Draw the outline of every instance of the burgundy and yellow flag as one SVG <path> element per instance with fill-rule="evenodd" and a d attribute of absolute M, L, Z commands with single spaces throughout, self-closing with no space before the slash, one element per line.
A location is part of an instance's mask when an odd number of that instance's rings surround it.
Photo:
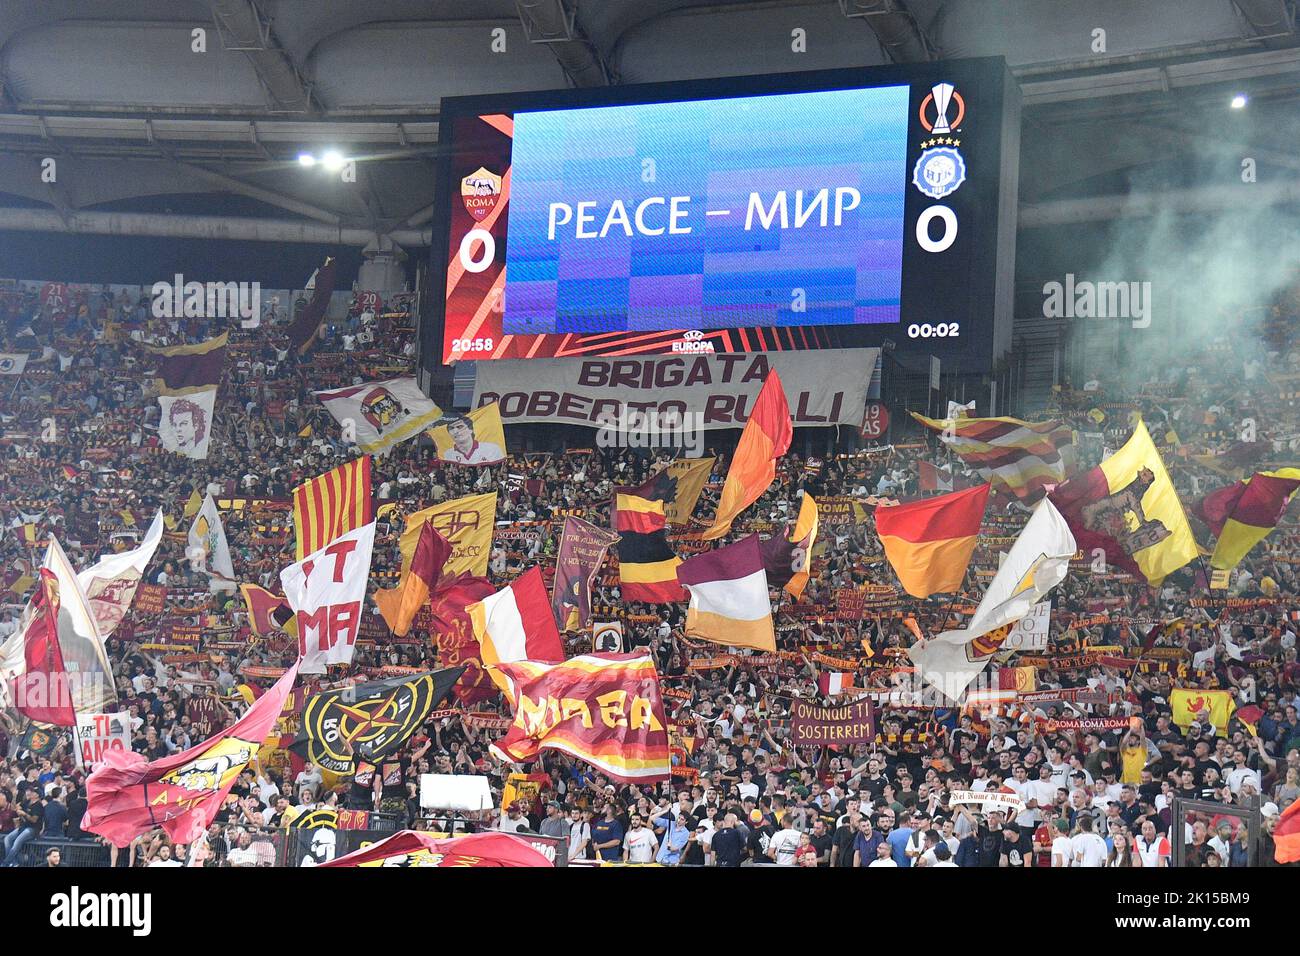
<path fill-rule="evenodd" d="M 419 610 L 426 604 L 451 553 L 451 544 L 427 521 L 421 525 L 414 555 L 400 582 L 396 587 L 376 590 L 373 600 L 394 635 L 401 638 L 408 633 Z"/>
<path fill-rule="evenodd" d="M 1197 558 L 1197 545 L 1172 482 L 1144 423 L 1139 420 L 1130 439 L 1113 455 L 1094 468 L 1056 487 L 1049 496 L 1067 521 L 1079 547 L 1087 556 L 1100 547 L 1108 563 L 1135 575 L 1140 574 L 1155 587 L 1169 574 Z"/>
<path fill-rule="evenodd" d="M 792 438 L 792 421 L 786 398 L 777 371 L 771 370 L 756 399 L 753 411 L 746 423 L 726 477 L 713 525 L 700 534 L 701 540 L 715 540 L 728 533 L 735 518 L 765 492 L 775 478 L 775 463 L 789 448 Z"/>
<path fill-rule="evenodd" d="M 934 593 L 946 593 L 959 591 L 976 544 L 991 485 L 984 484 L 978 487 L 897 506 L 876 508 L 875 515 L 877 531 L 888 560 L 906 591 L 914 597 L 924 598 Z"/>
<path fill-rule="evenodd" d="M 1300 484 L 1300 468 L 1286 468 L 1271 472 L 1261 472 L 1212 493 L 1197 503 L 1196 512 L 1214 532 L 1218 538 L 1210 563 L 1215 569 L 1230 569 L 1236 566 L 1254 546 L 1264 539 L 1277 525 Z"/>
<path fill-rule="evenodd" d="M 543 748 L 559 750 L 584 761 L 615 780 L 626 783 L 645 783 L 670 779 L 668 737 L 657 672 L 650 656 L 626 654 L 589 654 L 554 664 L 526 661 L 493 665 L 511 686 L 513 699 L 517 702 L 514 721 L 505 737 L 491 746 L 492 754 L 505 761 L 523 762 L 535 759 Z"/>

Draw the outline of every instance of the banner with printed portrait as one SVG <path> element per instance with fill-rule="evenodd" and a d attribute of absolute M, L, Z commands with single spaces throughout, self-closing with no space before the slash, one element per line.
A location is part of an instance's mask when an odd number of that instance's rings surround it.
<path fill-rule="evenodd" d="M 447 463 L 463 465 L 476 465 L 493 464 L 504 460 L 507 454 L 505 437 L 498 403 L 493 403 L 476 409 L 466 414 L 454 416 L 439 422 L 427 432 L 437 447 L 439 460 Z"/>
<path fill-rule="evenodd" d="M 164 449 L 191 459 L 206 459 L 213 430 L 213 414 L 217 391 L 214 387 L 207 390 L 194 392 L 184 395 L 158 395 L 158 402 L 160 407 L 159 438 Z"/>

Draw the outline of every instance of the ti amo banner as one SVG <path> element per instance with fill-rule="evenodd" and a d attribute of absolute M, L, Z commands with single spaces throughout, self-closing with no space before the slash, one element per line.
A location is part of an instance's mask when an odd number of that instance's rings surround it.
<path fill-rule="evenodd" d="M 795 704 L 792 712 L 791 743 L 797 746 L 822 746 L 830 744 L 843 744 L 847 745 L 873 742 L 875 738 L 874 715 L 870 698 L 840 706 L 820 707 L 801 702 Z"/>
<path fill-rule="evenodd" d="M 323 674 L 330 664 L 347 664 L 351 662 L 359 630 L 374 541 L 376 526 L 373 522 L 339 536 L 328 545 L 282 571 L 281 582 L 286 599 L 296 615 L 302 674 Z"/>

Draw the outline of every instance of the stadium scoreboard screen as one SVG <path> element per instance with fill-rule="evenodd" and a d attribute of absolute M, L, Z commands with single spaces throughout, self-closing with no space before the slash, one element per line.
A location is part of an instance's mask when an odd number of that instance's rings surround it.
<path fill-rule="evenodd" d="M 433 295 L 436 333 L 425 337 L 425 365 L 475 360 L 800 350 L 882 345 L 888 340 L 904 363 L 938 355 L 947 370 L 986 371 L 1009 343 L 1019 112 L 1018 92 L 1003 60 L 997 58 L 906 66 L 503 96 L 449 98 L 442 101 L 440 180 L 434 226 Z"/>

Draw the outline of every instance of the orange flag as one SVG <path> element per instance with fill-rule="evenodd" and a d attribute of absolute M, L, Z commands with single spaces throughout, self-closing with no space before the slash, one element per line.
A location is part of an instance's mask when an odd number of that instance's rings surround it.
<path fill-rule="evenodd" d="M 897 506 L 877 508 L 874 514 L 878 533 L 887 558 L 907 592 L 915 597 L 924 598 L 935 592 L 955 592 L 959 590 L 975 547 L 990 488 L 987 483 L 975 488 Z"/>
<path fill-rule="evenodd" d="M 701 540 L 714 540 L 726 534 L 737 516 L 764 493 L 775 478 L 775 463 L 789 448 L 792 438 L 792 422 L 786 398 L 777 371 L 771 370 L 757 397 L 753 411 L 744 428 L 725 481 L 713 526 L 700 535 Z"/>
<path fill-rule="evenodd" d="M 377 590 L 374 596 L 374 602 L 395 636 L 401 637 L 407 634 L 417 613 L 427 601 L 451 552 L 451 545 L 433 526 L 430 521 L 422 525 L 410 566 L 397 587 Z"/>

